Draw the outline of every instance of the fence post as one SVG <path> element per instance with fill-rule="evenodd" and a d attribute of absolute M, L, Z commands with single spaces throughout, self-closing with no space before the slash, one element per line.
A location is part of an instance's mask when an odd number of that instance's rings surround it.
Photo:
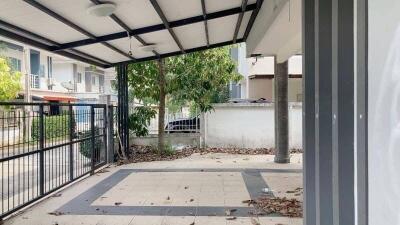
<path fill-rule="evenodd" d="M 114 160 L 114 138 L 114 109 L 112 105 L 109 105 L 108 108 L 108 140 L 107 157 L 107 163 L 112 163 Z"/>
<path fill-rule="evenodd" d="M 91 118 L 90 116 L 91 122 L 91 175 L 93 175 L 95 170 L 95 123 L 94 117 L 95 115 L 95 111 L 93 106 L 91 106 L 91 114 L 90 112 Z"/>
<path fill-rule="evenodd" d="M 39 156 L 39 160 L 40 184 L 40 194 L 41 196 L 44 195 L 45 190 L 44 186 L 45 180 L 44 173 L 44 143 L 45 139 L 44 128 L 44 115 L 43 104 L 40 104 L 39 107 L 39 150 L 40 148 Z"/>
<path fill-rule="evenodd" d="M 104 159 L 107 164 L 108 161 L 108 143 L 107 137 L 108 128 L 107 130 L 108 123 L 107 116 L 108 104 L 104 105 L 103 116 L 103 136 L 104 158 L 106 159 Z"/>
<path fill-rule="evenodd" d="M 73 109 L 72 105 L 69 105 L 69 142 L 70 142 L 69 147 L 69 160 L 70 166 L 69 164 L 70 181 L 72 181 L 74 177 L 73 173 L 74 169 L 73 160 L 74 160 L 73 151 L 73 143 L 74 130 L 75 122 L 73 113 Z"/>
<path fill-rule="evenodd" d="M 206 127 L 205 129 L 206 125 L 206 116 L 204 112 L 201 112 L 200 115 L 200 144 L 199 142 L 200 148 L 205 148 L 206 146 Z M 197 119 L 196 120 L 197 122 Z"/>

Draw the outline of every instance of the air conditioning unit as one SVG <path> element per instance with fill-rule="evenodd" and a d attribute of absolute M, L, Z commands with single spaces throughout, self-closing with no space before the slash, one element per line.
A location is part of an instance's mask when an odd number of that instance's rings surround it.
<path fill-rule="evenodd" d="M 47 81 L 47 85 L 50 86 L 55 86 L 55 82 L 54 78 L 48 78 Z"/>

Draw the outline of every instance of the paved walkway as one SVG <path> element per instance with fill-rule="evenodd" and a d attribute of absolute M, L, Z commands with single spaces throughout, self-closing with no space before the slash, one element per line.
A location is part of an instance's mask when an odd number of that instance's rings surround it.
<path fill-rule="evenodd" d="M 271 195 L 282 197 L 284 196 L 302 199 L 302 195 L 295 195 L 291 192 L 302 185 L 301 164 L 301 154 L 292 155 L 292 163 L 285 165 L 273 163 L 273 156 L 263 155 L 243 155 L 209 154 L 203 155 L 195 154 L 188 158 L 171 161 L 139 163 L 107 168 L 105 173 L 99 173 L 70 186 L 57 194 L 26 210 L 22 213 L 8 220 L 3 224 L 10 225 L 28 224 L 33 225 L 167 225 L 214 225 L 232 225 L 237 224 L 262 225 L 291 224 L 298 225 L 302 224 L 302 219 L 271 216 L 255 217 L 251 215 L 252 208 L 242 201 L 257 198 L 265 187 L 272 191 Z M 233 210 L 230 216 L 226 215 L 229 210 Z"/>

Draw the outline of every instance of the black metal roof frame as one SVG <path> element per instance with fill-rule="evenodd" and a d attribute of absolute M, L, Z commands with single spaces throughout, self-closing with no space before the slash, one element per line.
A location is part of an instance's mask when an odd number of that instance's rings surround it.
<path fill-rule="evenodd" d="M 68 26 L 89 37 L 90 38 L 67 43 L 58 43 L 49 39 L 9 23 L 0 20 L 0 32 L 2 36 L 39 48 L 90 64 L 104 68 L 108 68 L 122 64 L 147 61 L 162 58 L 219 47 L 232 44 L 246 41 L 263 2 L 263 0 L 258 0 L 253 4 L 247 4 L 247 0 L 242 0 L 242 6 L 211 13 L 206 12 L 205 0 L 201 0 L 202 10 L 202 15 L 192 17 L 169 22 L 157 2 L 157 0 L 150 0 L 153 6 L 163 23 L 151 26 L 134 29 L 129 28 L 125 23 L 114 14 L 109 17 L 126 31 L 100 36 L 96 36 L 87 31 L 34 0 L 22 0 L 25 2 Z M 139 35 L 163 30 L 167 29 L 180 50 L 175 52 L 160 54 L 156 51 L 153 51 L 154 56 L 140 58 L 136 58 L 108 43 L 107 41 L 130 37 L 132 36 L 144 45 L 148 45 Z M 207 21 L 210 20 L 229 16 L 239 14 L 232 41 L 228 41 L 212 44 L 209 43 L 209 35 Z M 181 43 L 172 28 L 191 24 L 199 22 L 204 22 L 205 33 L 207 42 L 205 46 L 188 49 L 184 49 Z M 126 57 L 130 60 L 115 63 L 111 63 L 99 58 L 72 48 L 93 44 L 100 43 Z M 237 38 L 243 17 L 244 13 L 248 11 L 252 11 L 252 13 L 246 27 L 243 37 L 239 39 Z M 95 4 L 102 4 L 101 0 L 89 0 Z"/>

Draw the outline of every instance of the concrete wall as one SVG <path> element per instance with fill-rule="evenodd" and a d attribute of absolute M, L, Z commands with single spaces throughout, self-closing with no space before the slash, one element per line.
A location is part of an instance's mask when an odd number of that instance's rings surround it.
<path fill-rule="evenodd" d="M 274 148 L 274 128 L 274 104 L 236 104 L 216 104 L 213 111 L 205 114 L 204 119 L 204 141 L 206 146 L 213 147 L 233 147 L 256 148 L 264 147 L 269 148 Z M 289 103 L 289 144 L 290 148 L 301 148 L 302 144 L 302 112 L 301 103 Z"/>
<path fill-rule="evenodd" d="M 369 17 L 368 26 L 369 57 L 368 68 L 368 127 L 369 199 L 369 224 L 373 225 L 384 224 L 400 225 L 399 201 L 400 203 L 400 177 L 399 173 L 400 169 L 400 152 L 399 148 L 400 144 L 400 54 L 400 1 L 396 0 L 368 0 L 368 13 Z"/>
<path fill-rule="evenodd" d="M 274 101 L 274 79 L 259 78 L 256 78 L 252 79 L 248 79 L 248 98 L 253 98 L 255 99 L 264 98 L 272 102 Z M 288 101 L 291 102 L 301 102 L 302 100 L 302 79 L 300 78 L 289 78 L 288 83 Z"/>
<path fill-rule="evenodd" d="M 273 89 L 274 91 L 273 83 L 273 79 L 253 78 L 255 79 L 249 79 L 248 82 L 248 98 L 249 98 L 255 99 L 264 98 L 270 101 L 273 101 Z"/>

